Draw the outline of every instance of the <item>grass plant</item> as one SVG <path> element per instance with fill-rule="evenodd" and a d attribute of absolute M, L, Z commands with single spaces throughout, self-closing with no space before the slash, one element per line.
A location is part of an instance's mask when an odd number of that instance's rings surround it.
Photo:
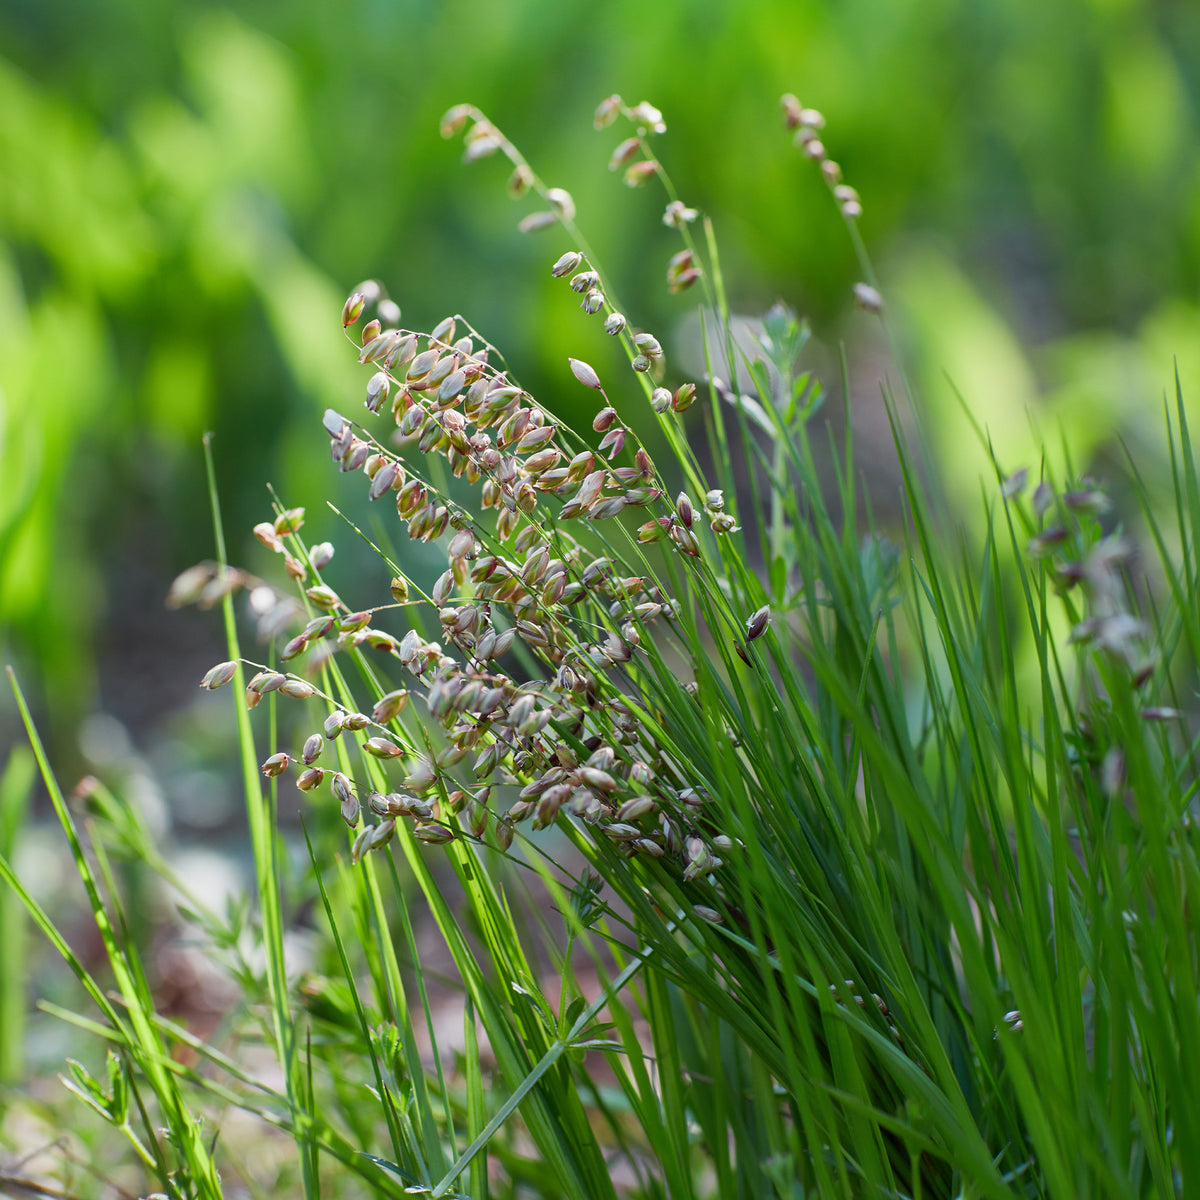
<path fill-rule="evenodd" d="M 750 344 L 735 334 L 712 223 L 678 198 L 657 153 L 662 114 L 610 97 L 596 125 L 626 125 L 610 164 L 630 186 L 660 186 L 680 247 L 666 265 L 667 287 L 701 297 L 707 371 L 696 381 L 675 378 L 655 334 L 637 328 L 576 225 L 572 196 L 546 184 L 482 112 L 461 105 L 442 124 L 473 158 L 507 156 L 513 194 L 541 199 L 521 228 L 559 230 L 570 244 L 551 272 L 623 348 L 629 369 L 609 377 L 571 358 L 569 384 L 596 401 L 591 430 L 577 430 L 523 388 L 503 355 L 460 315 L 411 331 L 377 284 L 349 296 L 341 320 L 368 378 L 363 419 L 324 414 L 333 459 L 385 514 L 343 526 L 377 553 L 379 580 L 338 577 L 334 545 L 305 539 L 305 512 L 282 501 L 254 533 L 279 557 L 278 583 L 262 583 L 227 562 L 215 492 L 216 558 L 179 578 L 171 601 L 221 604 L 229 650 L 202 686 L 233 685 L 257 895 L 253 906 L 215 914 L 196 896 L 180 902 L 189 928 L 228 964 L 243 994 L 216 1036 L 204 1040 L 156 1012 L 146 966 L 128 944 L 114 847 L 172 878 L 134 808 L 95 784 L 82 832 L 27 719 L 30 740 L 102 937 L 111 981 L 87 970 L 14 872 L 6 832 L 0 874 L 91 995 L 100 1016 L 68 1016 L 109 1047 L 107 1082 L 77 1064 L 67 1084 L 133 1148 L 137 1192 L 222 1196 L 236 1177 L 253 1190 L 487 1197 L 1136 1197 L 1184 1195 L 1200 1184 L 1200 1110 L 1190 1099 L 1200 1060 L 1194 747 L 1186 732 L 1200 646 L 1200 494 L 1181 386 L 1163 412 L 1172 473 L 1164 506 L 1131 461 L 1120 506 L 1063 451 L 1029 464 L 997 462 L 981 484 L 979 537 L 932 500 L 893 395 L 885 395 L 904 492 L 895 519 L 859 476 L 849 419 L 840 446 L 819 418 L 827 392 L 805 367 L 806 325 L 782 305 L 764 315 Z M 822 116 L 785 96 L 784 122 L 829 189 L 864 269 L 855 297 L 871 320 L 886 314 L 857 226 L 861 202 L 825 149 Z M 295 1146 L 273 1179 L 221 1129 L 235 1107 Z M 233 600 L 249 584 L 260 623 L 280 634 L 261 663 L 243 655 Z M 289 969 L 286 932 L 301 923 L 318 934 L 317 969 L 299 978 Z M 292 862 L 276 818 L 282 803 L 303 805 L 308 862 Z M 445 554 L 445 572 L 427 579 L 399 535 Z M 249 1066 L 250 1050 L 267 1046 L 277 1066 L 270 1082 Z M 453 967 L 449 980 L 428 961 L 434 928 Z"/>

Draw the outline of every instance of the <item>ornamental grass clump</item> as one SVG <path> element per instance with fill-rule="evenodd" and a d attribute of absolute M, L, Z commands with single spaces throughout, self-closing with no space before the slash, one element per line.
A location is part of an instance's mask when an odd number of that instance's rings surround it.
<path fill-rule="evenodd" d="M 298 1187 L 442 1196 L 1119 1197 L 1185 1194 L 1200 1182 L 1200 1111 L 1191 1099 L 1200 1060 L 1194 747 L 1186 736 L 1200 653 L 1200 494 L 1182 398 L 1166 412 L 1170 488 L 1159 496 L 1129 462 L 1120 505 L 1062 454 L 1024 465 L 992 461 L 977 525 L 964 529 L 929 499 L 887 392 L 902 488 L 900 512 L 881 527 L 892 498 L 864 491 L 849 425 L 839 445 L 816 422 L 827 393 L 804 365 L 808 328 L 782 304 L 736 336 L 712 223 L 678 197 L 655 149 L 663 114 L 612 96 L 597 109 L 596 128 L 626 123 L 609 164 L 631 188 L 659 184 L 677 247 L 663 256 L 665 288 L 700 297 L 706 370 L 687 379 L 667 357 L 668 332 L 640 329 L 576 225 L 573 197 L 547 185 L 482 112 L 460 105 L 443 118 L 443 134 L 464 137 L 466 160 L 506 156 L 512 195 L 541 200 L 519 228 L 565 239 L 546 256 L 562 295 L 622 346 L 626 365 L 611 371 L 572 357 L 562 364 L 562 396 L 591 402 L 581 429 L 521 384 L 518 371 L 461 314 L 412 330 L 378 283 L 352 292 L 340 320 L 365 375 L 361 401 L 323 414 L 333 466 L 359 477 L 373 531 L 335 510 L 343 532 L 377 552 L 377 576 L 339 577 L 336 541 L 308 542 L 305 510 L 282 503 L 253 532 L 281 563 L 272 583 L 227 564 L 217 516 L 218 556 L 177 579 L 169 600 L 223 606 L 230 651 L 200 685 L 235 688 L 266 968 L 240 1022 L 258 1023 L 283 1069 L 270 1120 L 297 1141 Z M 837 204 L 862 268 L 852 299 L 868 320 L 887 318 L 857 227 L 862 203 L 826 150 L 822 115 L 785 96 L 783 119 Z M 196 1137 L 143 1158 L 163 1189 L 199 1195 L 214 1173 Z M 233 1052 L 201 1046 L 214 1071 L 187 1080 L 194 1094 L 261 1111 Z M 462 1038 L 450 1046 L 418 930 L 432 922 L 447 946 Z M 298 983 L 288 974 L 283 931 L 308 904 L 320 913 L 321 965 Z M 304 812 L 312 874 L 297 880 L 273 819 L 284 802 Z M 242 655 L 232 601 L 245 589 L 267 662 Z M 444 569 L 431 582 L 410 565 L 405 541 L 435 548 Z M 148 1081 L 167 1043 L 123 1051 Z M 226 923 L 195 908 L 214 945 L 237 945 Z M 269 718 L 256 734 L 248 712 L 266 701 Z M 186 1111 L 168 1089 L 167 1128 Z"/>

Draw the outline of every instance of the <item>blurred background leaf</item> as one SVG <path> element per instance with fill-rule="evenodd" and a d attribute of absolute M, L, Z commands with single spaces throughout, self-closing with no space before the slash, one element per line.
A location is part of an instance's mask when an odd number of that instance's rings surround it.
<path fill-rule="evenodd" d="M 568 353 L 611 369 L 613 349 L 594 323 L 583 323 L 545 268 L 566 247 L 559 232 L 522 237 L 514 226 L 530 207 L 502 198 L 503 168 L 491 161 L 463 170 L 458 147 L 439 140 L 437 117 L 454 102 L 472 100 L 497 121 L 551 183 L 567 187 L 635 322 L 668 335 L 691 306 L 663 286 L 672 242 L 653 191 L 626 191 L 605 168 L 616 134 L 591 131 L 592 108 L 611 91 L 658 104 L 670 127 L 662 151 L 685 200 L 715 215 L 736 308 L 754 314 L 781 297 L 812 317 L 821 342 L 860 336 L 846 320 L 856 265 L 824 188 L 781 130 L 776 101 L 788 89 L 828 114 L 827 144 L 865 200 L 863 222 L 953 494 L 974 491 L 978 458 L 966 453 L 954 384 L 1018 466 L 1032 405 L 1097 450 L 1153 421 L 1174 354 L 1198 378 L 1200 11 L 1181 0 L 1056 0 L 1036 6 L 995 0 L 827 0 L 581 5 L 547 0 L 226 4 L 9 0 L 0 20 L 0 639 L 35 694 L 60 757 L 77 758 L 80 719 L 103 710 L 147 745 L 219 654 L 215 620 L 162 610 L 172 575 L 211 551 L 198 437 L 212 428 L 234 559 L 254 568 L 266 559 L 247 531 L 268 514 L 267 480 L 291 503 L 315 503 L 314 476 L 331 488 L 320 410 L 355 410 L 363 383 L 336 325 L 342 298 L 363 277 L 379 277 L 415 328 L 458 310 L 512 354 L 519 377 L 556 407 L 584 401 L 561 381 Z M 879 412 L 870 346 L 855 406 Z M 0 699 L 0 743 L 16 736 Z M 314 538 L 335 519 L 313 509 Z"/>

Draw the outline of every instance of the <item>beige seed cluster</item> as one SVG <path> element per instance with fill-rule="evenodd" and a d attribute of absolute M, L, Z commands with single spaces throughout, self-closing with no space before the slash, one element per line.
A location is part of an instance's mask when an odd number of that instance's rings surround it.
<path fill-rule="evenodd" d="M 838 162 L 829 157 L 822 135 L 825 125 L 825 117 L 819 110 L 803 106 L 794 94 L 788 93 L 780 97 L 785 126 L 793 132 L 794 142 L 808 158 L 819 165 L 822 177 L 847 224 L 853 227 L 862 215 L 861 199 L 855 188 L 843 182 L 842 168 Z M 855 306 L 875 315 L 881 314 L 884 308 L 883 297 L 872 283 L 860 282 L 853 287 Z"/>
<path fill-rule="evenodd" d="M 660 859 L 687 882 L 712 878 L 735 843 L 702 816 L 708 797 L 666 749 L 637 682 L 645 638 L 671 638 L 676 609 L 640 548 L 652 542 L 703 569 L 702 515 L 716 536 L 738 530 L 719 489 L 669 500 L 651 461 L 592 366 L 575 358 L 567 363 L 577 383 L 599 394 L 590 438 L 561 423 L 494 360 L 496 351 L 460 316 L 447 317 L 427 333 L 402 327 L 399 309 L 372 280 L 349 296 L 340 315 L 348 334 L 374 309 L 358 337 L 357 361 L 372 370 L 365 389 L 366 424 L 327 409 L 323 419 L 333 461 L 342 472 L 361 474 L 369 500 L 390 505 L 410 539 L 444 547 L 447 566 L 426 595 L 400 576 L 391 579 L 389 603 L 363 608 L 348 603 L 320 574 L 335 554 L 332 544 L 305 545 L 303 509 L 283 510 L 253 530 L 300 591 L 308 619 L 283 644 L 279 657 L 293 672 L 259 669 L 245 691 L 251 708 L 266 694 L 321 699 L 330 711 L 320 731 L 307 734 L 298 755 L 277 749 L 261 766 L 267 777 L 294 771 L 303 792 L 328 785 L 344 819 L 355 830 L 354 858 L 388 844 L 399 821 L 411 822 L 416 838 L 435 845 L 466 836 L 508 850 L 519 823 L 543 830 L 567 814 L 620 854 Z M 550 270 L 578 295 L 586 315 L 604 312 L 604 331 L 624 340 L 634 372 L 653 377 L 644 394 L 664 419 L 686 412 L 697 397 L 696 385 L 653 386 L 664 374 L 663 347 L 652 333 L 636 329 L 609 302 L 600 276 L 581 251 L 569 251 Z M 503 135 L 476 109 L 459 105 L 442 120 L 446 137 L 464 132 L 467 160 L 501 152 L 514 163 L 511 192 L 537 191 L 550 207 L 525 219 L 526 230 L 557 222 L 571 230 L 575 204 L 563 189 L 545 187 Z M 381 697 L 369 713 L 348 710 L 312 682 L 336 652 L 375 649 L 408 673 L 412 682 Z M 637 130 L 613 156 L 632 184 L 662 173 L 645 140 L 666 128 L 657 109 L 611 97 L 596 114 L 598 126 L 623 115 Z M 432 641 L 412 627 L 397 635 L 378 626 L 383 615 L 414 605 L 432 607 L 441 633 Z M 371 786 L 321 762 L 325 745 L 352 732 Z M 477 503 L 463 508 L 433 485 L 428 463 L 435 458 L 476 491 Z M 700 278 L 701 268 L 689 245 L 668 263 L 668 287 L 679 292 Z M 631 551 L 596 554 L 594 536 L 574 537 L 571 522 L 622 529 L 604 541 L 625 542 Z M 739 653 L 768 630 L 769 611 L 748 614 Z M 672 198 L 662 219 L 683 232 L 698 213 Z M 214 689 L 233 679 L 237 664 L 223 663 L 209 671 L 201 685 Z M 654 514 L 626 532 L 625 518 L 642 508 Z M 503 661 L 519 647 L 523 666 L 517 675 Z M 720 921 L 718 910 L 704 907 L 702 919 Z M 425 712 L 412 722 L 412 700 Z"/>
<path fill-rule="evenodd" d="M 413 602 L 406 580 L 392 580 L 393 603 L 369 610 L 350 607 L 318 574 L 334 555 L 331 545 L 303 546 L 303 510 L 291 510 L 254 528 L 259 541 L 278 553 L 315 614 L 279 651 L 285 663 L 304 658 L 302 675 L 261 669 L 246 688 L 251 707 L 269 692 L 300 699 L 319 694 L 306 677 L 340 649 L 370 646 L 394 658 L 416 681 L 428 717 L 442 729 L 444 744 L 436 753 L 419 747 L 400 721 L 411 693 L 399 688 L 380 698 L 369 716 L 335 705 L 321 732 L 308 735 L 298 756 L 276 751 L 261 766 L 268 777 L 295 769 L 301 791 L 328 784 L 345 820 L 356 829 L 355 858 L 388 844 L 398 819 L 412 820 L 417 838 L 435 844 L 466 835 L 508 849 L 518 823 L 542 830 L 569 813 L 625 854 L 675 860 L 685 882 L 713 874 L 731 843 L 700 832 L 696 820 L 705 798 L 662 754 L 636 707 L 621 698 L 637 648 L 656 621 L 674 616 L 674 605 L 648 573 L 629 575 L 610 556 L 595 557 L 563 527 L 571 519 L 600 522 L 655 503 L 667 510 L 638 529 L 639 541 L 660 540 L 685 556 L 700 556 L 695 507 L 685 494 L 667 504 L 645 449 L 635 449 L 628 467 L 613 464 L 634 445 L 595 371 L 580 359 L 569 362 L 576 380 L 601 394 L 593 429 L 601 435 L 597 449 L 578 448 L 529 394 L 488 364 L 488 351 L 449 317 L 429 333 L 374 329 L 358 357 L 379 368 L 367 385 L 366 409 L 378 414 L 388 402 L 397 452 L 336 412 L 324 415 L 333 458 L 342 470 L 362 473 L 371 500 L 391 499 L 411 539 L 445 544 L 447 567 L 426 596 Z M 323 745 L 347 731 L 362 731 L 361 751 L 396 780 L 397 790 L 366 793 L 345 773 L 319 765 Z M 494 533 L 451 504 L 423 479 L 416 456 L 442 456 L 453 474 L 479 486 L 480 513 L 495 512 Z M 411 628 L 399 638 L 373 625 L 379 613 L 414 602 L 435 607 L 442 640 L 430 641 Z M 517 641 L 547 668 L 545 677 L 519 683 L 499 666 Z M 719 490 L 704 496 L 703 511 L 720 525 L 727 518 Z M 491 798 L 498 785 L 517 789 L 515 802 L 501 815 Z M 235 664 L 218 664 L 203 683 L 213 689 L 232 679 Z M 366 304 L 352 295 L 342 317 L 354 323 Z M 554 529 L 539 518 L 546 504 L 554 507 Z M 658 342 L 643 334 L 641 348 L 656 354 Z"/>

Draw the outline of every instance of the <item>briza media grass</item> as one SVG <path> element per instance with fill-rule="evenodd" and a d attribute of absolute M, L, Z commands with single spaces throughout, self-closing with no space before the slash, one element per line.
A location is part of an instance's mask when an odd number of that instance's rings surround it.
<path fill-rule="evenodd" d="M 631 187 L 659 184 L 680 248 L 664 262 L 668 289 L 700 296 L 706 370 L 695 380 L 674 375 L 660 336 L 638 327 L 577 227 L 571 194 L 546 184 L 485 114 L 461 105 L 442 122 L 470 159 L 507 156 L 512 194 L 541 198 L 521 228 L 559 231 L 570 243 L 548 269 L 623 349 L 628 369 L 602 372 L 580 358 L 563 364 L 564 385 L 595 404 L 582 430 L 526 390 L 503 355 L 460 314 L 414 330 L 378 283 L 355 289 L 340 318 L 367 378 L 363 414 L 323 416 L 333 464 L 358 478 L 379 519 L 337 513 L 345 534 L 376 552 L 378 577 L 339 576 L 335 542 L 306 540 L 306 511 L 279 499 L 254 534 L 280 561 L 274 583 L 229 564 L 213 489 L 218 556 L 177 579 L 170 602 L 222 604 L 229 650 L 201 686 L 234 685 L 257 898 L 253 916 L 187 908 L 194 930 L 231 963 L 245 998 L 207 1042 L 154 1013 L 143 966 L 121 940 L 121 890 L 109 875 L 103 898 L 66 806 L 56 802 L 122 995 L 119 1007 L 81 967 L 115 1057 L 109 1086 L 77 1074 L 75 1089 L 135 1146 L 145 1179 L 170 1195 L 219 1194 L 228 1173 L 254 1179 L 252 1160 L 224 1167 L 216 1113 L 236 1105 L 295 1141 L 288 1186 L 308 1194 L 643 1197 L 1126 1197 L 1183 1195 L 1200 1180 L 1200 1115 L 1189 1099 L 1200 1059 L 1197 977 L 1194 695 L 1200 644 L 1200 495 L 1181 385 L 1163 414 L 1172 472 L 1165 506 L 1128 463 L 1120 507 L 1064 453 L 995 467 L 980 485 L 981 522 L 969 529 L 931 497 L 899 416 L 908 399 L 885 395 L 903 491 L 898 513 L 860 477 L 848 411 L 840 444 L 818 420 L 827 392 L 805 367 L 808 328 L 782 304 L 736 335 L 712 223 L 678 197 L 657 152 L 663 114 L 610 96 L 596 126 L 628 125 L 609 163 Z M 870 319 L 889 320 L 857 226 L 863 205 L 826 150 L 822 115 L 785 96 L 784 121 L 838 204 L 863 270 L 854 298 Z M 163 871 L 128 805 L 94 792 L 94 854 L 118 839 Z M 318 968 L 298 979 L 288 968 L 286 932 L 302 921 L 319 938 Z M 233 597 L 244 588 L 267 647 L 255 662 L 242 653 Z M 290 860 L 277 820 L 282 803 L 302 809 L 309 868 Z M 255 1078 L 243 1061 L 253 1031 L 279 1064 L 274 1084 Z M 72 955 L 3 859 L 0 869 L 68 960 Z M 446 556 L 435 578 L 405 549 L 406 540 Z M 262 944 L 257 966 L 244 956 L 244 921 Z M 453 972 L 431 966 L 431 928 Z"/>

